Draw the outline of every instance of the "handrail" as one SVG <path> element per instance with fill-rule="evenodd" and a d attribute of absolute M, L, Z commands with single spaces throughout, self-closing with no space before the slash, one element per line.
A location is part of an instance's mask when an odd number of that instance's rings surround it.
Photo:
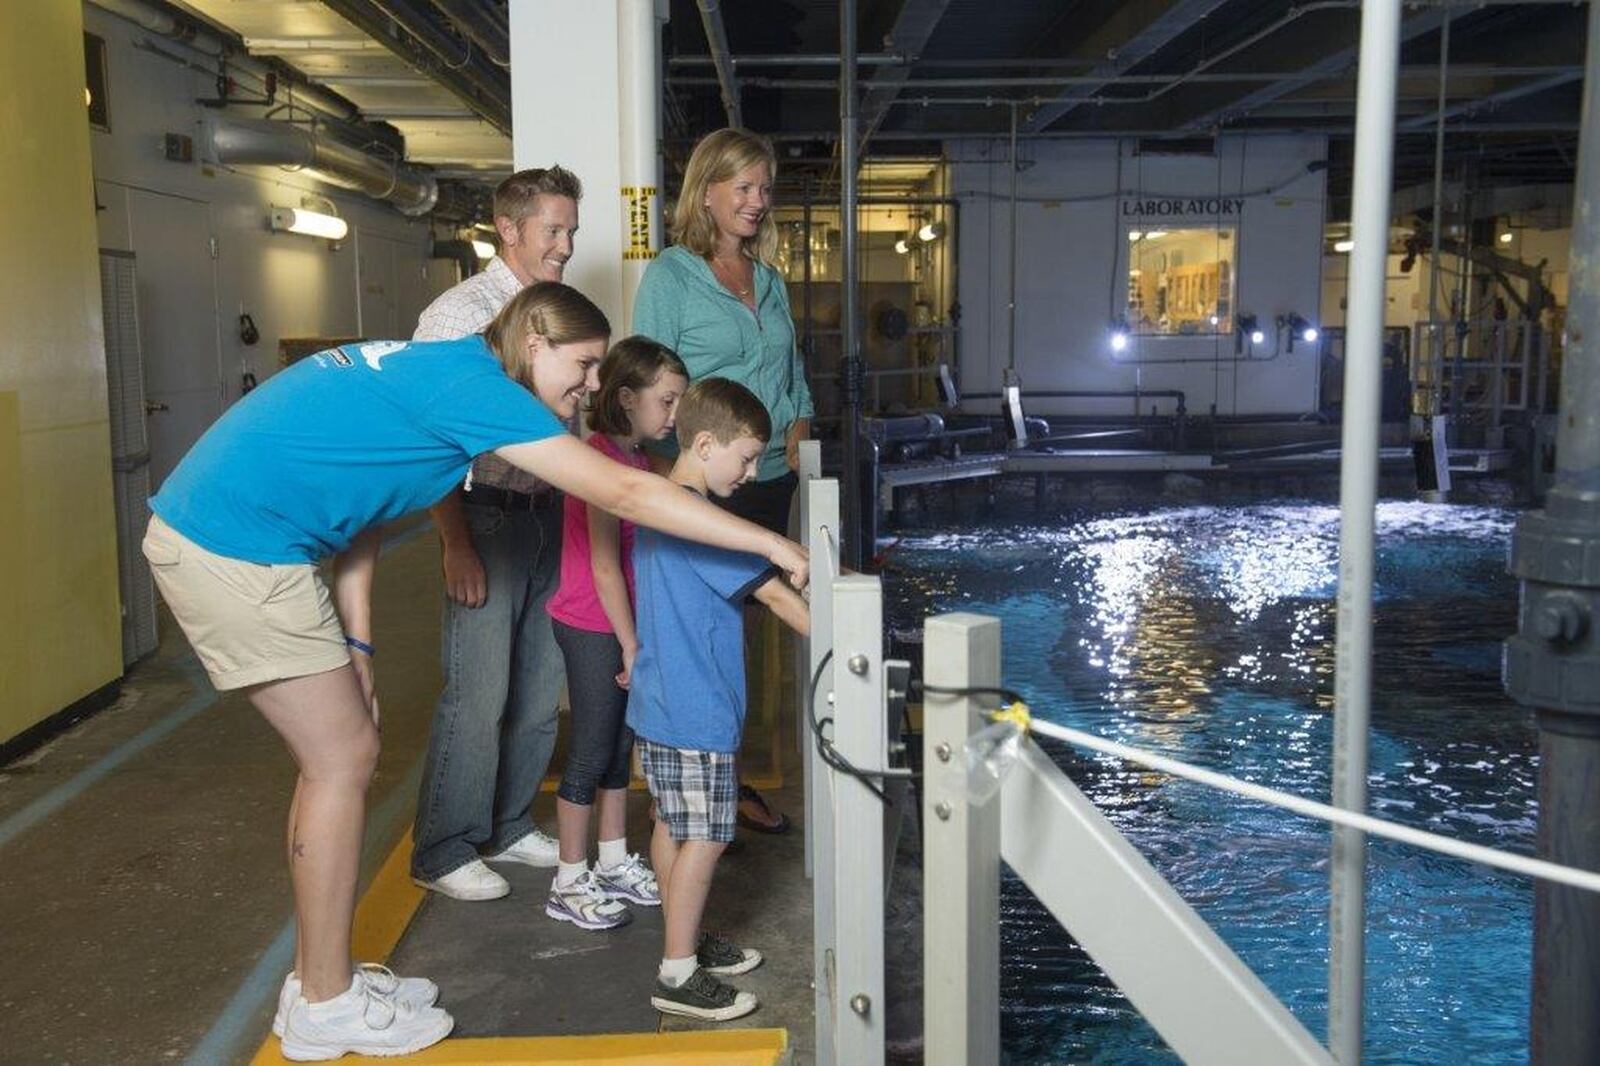
<path fill-rule="evenodd" d="M 1080 747 L 1127 760 L 1176 776 L 1308 817 L 1357 829 L 1363 832 L 1485 865 L 1600 893 L 1600 873 L 1564 866 L 1543 860 L 1470 843 L 1311 800 L 1293 794 L 1255 784 L 1068 727 L 1033 718 L 1028 730 Z"/>

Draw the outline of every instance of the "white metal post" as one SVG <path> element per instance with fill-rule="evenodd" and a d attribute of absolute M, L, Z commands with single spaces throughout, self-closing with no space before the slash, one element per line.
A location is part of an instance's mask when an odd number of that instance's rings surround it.
<path fill-rule="evenodd" d="M 1387 257 L 1401 0 L 1365 0 L 1362 11 L 1353 187 L 1352 241 L 1341 454 L 1341 507 L 1332 800 L 1336 806 L 1365 811 L 1371 683 L 1372 602 L 1384 312 L 1385 261 Z M 1363 1024 L 1366 838 L 1361 832 L 1339 826 L 1333 833 L 1330 921 L 1329 1048 L 1342 1063 L 1360 1062 Z"/>
<path fill-rule="evenodd" d="M 861 779 L 831 770 L 836 826 L 834 837 L 834 881 L 836 916 L 836 939 L 833 994 L 837 1062 L 851 1066 L 884 1061 L 884 877 L 883 802 Z M 850 575 L 836 578 L 833 582 L 835 707 L 831 735 L 838 754 L 859 768 L 885 767 L 886 737 L 881 583 L 877 577 Z"/>
<path fill-rule="evenodd" d="M 811 787 L 807 808 L 807 841 L 813 880 L 814 933 L 813 938 L 814 1027 L 818 1062 L 826 1065 L 836 1062 L 835 1021 L 832 996 L 836 933 L 834 862 L 834 787 L 829 769 L 820 761 L 810 721 L 827 716 L 830 710 L 825 697 L 832 691 L 833 663 L 821 668 L 814 708 L 809 693 L 802 703 L 802 730 L 807 742 L 806 759 Z M 806 482 L 808 547 L 813 571 L 810 586 L 811 629 L 805 675 L 807 687 L 818 674 L 819 663 L 833 650 L 833 581 L 838 559 L 839 505 L 838 481 L 820 478 Z"/>
<path fill-rule="evenodd" d="M 930 1066 L 988 1066 L 999 1062 L 999 949 L 1000 797 L 978 808 L 967 802 L 962 745 L 981 724 L 979 712 L 990 700 L 925 692 L 923 708 L 923 845 L 925 1062 Z M 1000 679 L 1002 623 L 996 618 L 958 612 L 928 619 L 924 631 L 924 686 L 955 689 L 998 685 Z"/>
<path fill-rule="evenodd" d="M 806 713 L 811 675 L 814 668 L 813 639 L 808 637 L 794 643 L 796 659 L 795 676 L 797 690 L 793 705 L 801 710 L 796 730 L 798 758 L 801 767 L 803 790 L 803 807 L 807 814 L 804 827 L 804 870 L 807 878 L 812 877 L 814 836 L 811 820 L 813 781 L 812 752 L 814 747 Z M 799 446 L 798 491 L 796 495 L 798 531 L 790 533 L 803 545 L 809 547 L 813 540 L 813 525 L 811 515 L 810 484 L 821 477 L 821 441 L 803 440 Z M 818 622 L 813 616 L 813 632 Z"/>

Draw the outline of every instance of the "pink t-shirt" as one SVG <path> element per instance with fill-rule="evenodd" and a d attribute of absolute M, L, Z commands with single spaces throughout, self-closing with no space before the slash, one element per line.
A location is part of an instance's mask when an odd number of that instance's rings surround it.
<path fill-rule="evenodd" d="M 606 633 L 614 632 L 596 589 L 592 567 L 586 503 L 570 494 L 564 500 L 563 537 L 559 587 L 547 603 L 547 612 L 556 620 L 575 628 L 593 632 Z M 587 443 L 614 461 L 643 470 L 648 470 L 648 459 L 640 452 L 625 453 L 606 434 L 597 432 L 587 438 Z M 635 526 L 623 520 L 620 524 L 620 545 L 621 564 L 631 603 L 634 596 L 634 577 L 632 554 Z"/>

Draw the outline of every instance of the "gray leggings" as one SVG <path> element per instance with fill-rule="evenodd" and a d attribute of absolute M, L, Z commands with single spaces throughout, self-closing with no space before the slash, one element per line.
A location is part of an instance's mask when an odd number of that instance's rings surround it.
<path fill-rule="evenodd" d="M 635 735 L 625 723 L 628 694 L 614 679 L 623 668 L 621 646 L 614 634 L 583 630 L 553 620 L 555 639 L 565 658 L 568 692 L 571 705 L 571 742 L 557 796 L 577 805 L 593 805 L 596 789 L 625 789 L 630 781 L 630 757 Z"/>

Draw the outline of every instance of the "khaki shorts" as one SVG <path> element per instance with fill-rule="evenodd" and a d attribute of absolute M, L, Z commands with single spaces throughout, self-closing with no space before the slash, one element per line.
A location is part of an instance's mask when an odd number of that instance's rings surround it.
<path fill-rule="evenodd" d="M 157 586 L 218 691 L 330 671 L 350 663 L 342 626 L 328 590 L 313 564 L 257 564 L 217 555 L 199 546 L 153 515 L 142 547 Z"/>

